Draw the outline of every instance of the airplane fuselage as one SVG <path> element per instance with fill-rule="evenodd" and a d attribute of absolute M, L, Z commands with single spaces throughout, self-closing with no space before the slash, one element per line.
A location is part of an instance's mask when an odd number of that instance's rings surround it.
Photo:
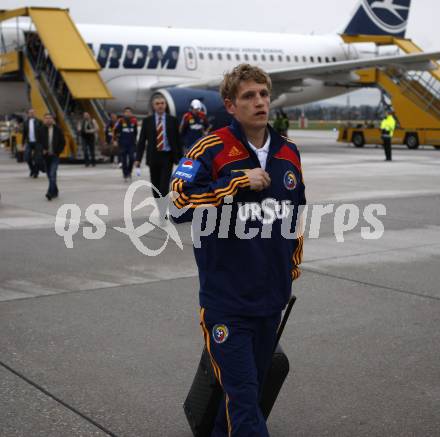
<path fill-rule="evenodd" d="M 146 112 L 153 90 L 173 84 L 183 84 L 218 76 L 240 63 L 246 62 L 258 65 L 267 71 L 310 65 L 316 65 L 358 58 L 358 53 L 344 43 L 339 35 L 304 35 L 239 31 L 231 31 L 99 25 L 79 24 L 77 26 L 83 38 L 92 50 L 98 63 L 102 66 L 101 75 L 115 98 L 104 103 L 108 111 L 119 111 L 126 106 L 131 106 L 135 112 Z M 300 104 L 332 97 L 347 92 L 345 88 L 326 83 L 318 79 L 309 78 L 293 83 L 274 83 L 274 107 Z M 7 99 L 8 109 L 0 103 L 0 112 L 12 112 L 18 108 L 11 108 L 11 99 Z"/>
<path fill-rule="evenodd" d="M 105 103 L 108 110 L 117 110 L 124 106 L 132 106 L 135 111 L 144 111 L 151 97 L 151 87 L 157 88 L 168 84 L 191 82 L 217 76 L 243 62 L 259 65 L 267 71 L 306 65 L 316 65 L 356 58 L 357 54 L 349 51 L 339 35 L 328 35 L 324 36 L 212 30 L 83 25 L 78 25 L 80 32 L 93 51 L 98 62 L 102 68 L 101 74 L 116 99 Z M 331 97 L 345 93 L 347 89 L 327 85 L 320 80 L 307 79 L 298 84 L 277 84 L 275 90 L 280 104 L 287 105 L 299 104 Z"/>

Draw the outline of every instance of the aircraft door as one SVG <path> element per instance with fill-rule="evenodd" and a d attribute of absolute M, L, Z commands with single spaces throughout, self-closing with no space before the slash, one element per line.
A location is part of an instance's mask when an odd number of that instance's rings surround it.
<path fill-rule="evenodd" d="M 194 48 L 192 47 L 185 47 L 184 50 L 185 64 L 187 69 L 190 70 L 195 70 L 197 67 L 197 61 L 196 52 Z"/>

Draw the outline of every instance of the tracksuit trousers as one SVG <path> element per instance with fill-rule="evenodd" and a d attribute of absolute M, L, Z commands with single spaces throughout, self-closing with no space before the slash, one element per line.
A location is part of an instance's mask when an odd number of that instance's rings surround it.
<path fill-rule="evenodd" d="M 209 309 L 200 308 L 200 321 L 207 349 L 210 354 L 215 374 L 224 391 L 224 400 L 220 406 L 213 432 L 211 437 L 269 437 L 265 420 L 259 407 L 259 400 L 264 379 L 270 367 L 277 331 L 281 318 L 281 312 L 267 317 L 246 317 L 225 315 Z"/>

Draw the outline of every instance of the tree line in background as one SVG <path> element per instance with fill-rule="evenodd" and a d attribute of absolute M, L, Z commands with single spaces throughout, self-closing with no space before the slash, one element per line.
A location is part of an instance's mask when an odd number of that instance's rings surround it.
<path fill-rule="evenodd" d="M 370 121 L 379 120 L 382 116 L 380 107 L 368 105 L 352 106 L 328 105 L 321 105 L 316 103 L 299 107 L 295 107 L 285 108 L 284 111 L 288 116 L 290 120 L 295 121 L 300 119 L 302 115 L 309 120 L 339 121 L 351 121 L 355 120 L 364 121 L 368 120 Z"/>

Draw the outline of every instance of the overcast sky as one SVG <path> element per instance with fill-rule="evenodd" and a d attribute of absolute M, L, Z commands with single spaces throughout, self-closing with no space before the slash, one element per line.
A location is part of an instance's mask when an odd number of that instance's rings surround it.
<path fill-rule="evenodd" d="M 175 27 L 262 31 L 309 34 L 322 34 L 333 33 L 343 30 L 358 3 L 358 0 L 339 0 L 335 1 L 323 0 L 223 0 L 217 1 L 203 0 L 162 0 L 156 1 L 126 0 L 62 0 L 58 1 L 30 0 L 25 1 L 9 0 L 1 0 L 1 9 L 8 9 L 26 6 L 38 6 L 65 7 L 69 8 L 73 19 L 78 23 L 114 24 L 146 26 L 170 26 Z M 412 39 L 425 50 L 440 50 L 440 0 L 412 0 L 406 36 Z M 371 95 L 369 91 L 360 91 L 361 95 Z M 358 99 L 353 95 L 352 103 L 358 103 Z"/>

